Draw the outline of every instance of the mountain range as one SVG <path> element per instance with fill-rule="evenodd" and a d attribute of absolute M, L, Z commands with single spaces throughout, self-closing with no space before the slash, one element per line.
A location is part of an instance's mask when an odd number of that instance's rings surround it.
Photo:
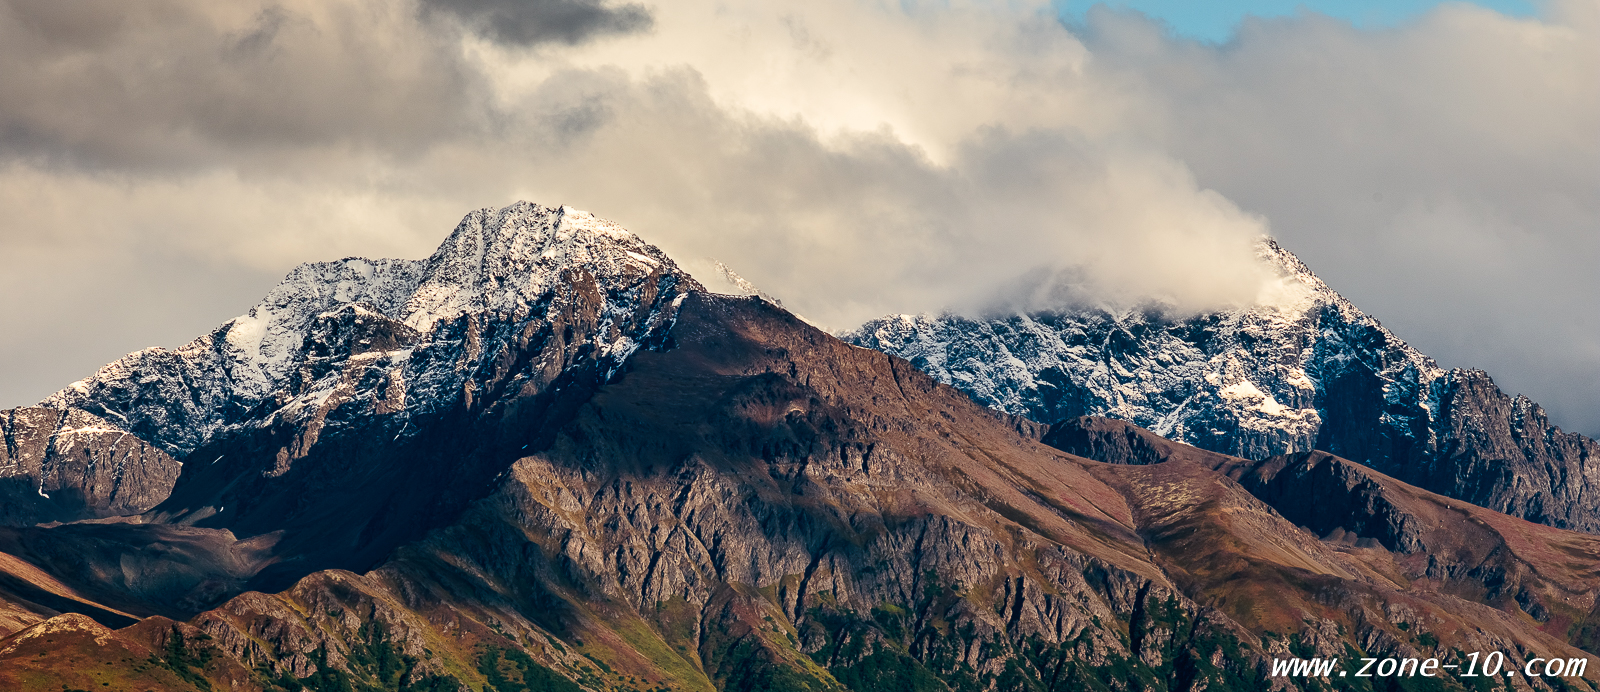
<path fill-rule="evenodd" d="M 1272 677 L 1274 659 L 1390 657 L 1462 661 L 1470 652 L 1500 652 L 1516 671 L 1535 658 L 1585 659 L 1600 646 L 1600 541 L 1584 499 L 1595 442 L 1554 429 L 1530 401 L 1504 397 L 1481 372 L 1442 370 L 1333 293 L 1286 251 L 1264 242 L 1263 256 L 1285 267 L 1280 301 L 1205 315 L 1080 310 L 980 318 L 891 316 L 836 339 L 760 296 L 713 294 L 652 245 L 586 212 L 521 203 L 470 213 L 426 261 L 349 259 L 300 266 L 252 310 L 180 348 L 135 352 L 31 407 L 0 412 L 0 688 L 23 690 L 809 690 L 1484 689 L 1479 678 Z M 1570 676 L 1502 679 L 1516 689 L 1594 689 L 1600 669 Z"/>

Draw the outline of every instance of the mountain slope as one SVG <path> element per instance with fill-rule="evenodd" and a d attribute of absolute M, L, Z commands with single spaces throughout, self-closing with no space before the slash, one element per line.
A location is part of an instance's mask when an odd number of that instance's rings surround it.
<path fill-rule="evenodd" d="M 0 511 L 0 526 L 24 526 L 38 523 L 139 514 L 166 498 L 179 474 L 182 463 L 138 437 L 89 412 L 76 408 L 27 407 L 0 412 Z"/>
<path fill-rule="evenodd" d="M 670 317 L 673 296 L 698 284 L 658 251 L 625 231 L 584 212 L 524 204 L 469 214 L 433 256 L 423 261 L 350 259 L 300 266 L 250 312 L 177 350 L 156 348 L 132 354 L 46 399 L 40 407 L 4 413 L 8 472 L 6 523 L 19 527 L 51 519 L 65 520 L 137 514 L 176 493 L 185 504 L 162 509 L 192 523 L 203 513 L 224 510 L 227 496 L 205 497 L 206 479 L 233 478 L 255 461 L 226 456 L 232 448 L 277 444 L 281 451 L 260 474 L 287 474 L 316 448 L 329 455 L 341 439 L 364 449 L 382 438 L 395 448 L 405 447 L 421 425 L 458 425 L 481 412 L 474 405 L 488 387 L 544 389 L 555 383 L 599 379 Z M 505 380 L 510 341 L 541 366 Z M 54 432 L 47 445 L 38 442 L 48 421 L 93 420 Z M 134 488 L 107 500 L 105 474 Z M 478 497 L 486 480 L 467 472 L 465 495 Z M 192 467 L 184 484 L 175 488 L 180 462 Z M 82 440 L 87 429 L 104 433 L 75 446 L 60 440 Z M 86 450 L 87 463 L 65 458 L 72 449 Z M 332 472 L 313 460 L 303 473 Z M 236 513 L 268 499 L 234 504 Z M 234 488 L 232 497 L 248 496 L 247 486 Z"/>
<path fill-rule="evenodd" d="M 1265 239 L 1259 255 L 1280 269 L 1283 284 L 1256 307 L 1194 315 L 1171 315 L 1158 307 L 1118 312 L 1090 308 L 974 319 L 951 315 L 893 316 L 875 320 L 844 337 L 847 341 L 903 357 L 989 406 L 1048 424 L 1088 414 L 1117 418 L 1207 450 L 1256 459 L 1294 451 L 1326 450 L 1437 492 L 1552 526 L 1599 532 L 1600 443 L 1556 429 L 1537 405 L 1523 397 L 1507 397 L 1482 371 L 1441 368 L 1328 287 L 1288 251 Z"/>
<path fill-rule="evenodd" d="M 1522 539 L 1496 558 L 1530 573 L 1510 582 L 1534 596 L 1520 601 L 1485 591 L 1495 574 L 1452 567 L 1438 580 L 1412 555 L 1317 538 L 1286 520 L 1217 468 L 1251 462 L 1172 445 L 1186 454 L 1145 466 L 1109 465 L 1063 454 L 1018 435 L 1013 425 L 893 358 L 841 344 L 760 300 L 689 294 L 660 350 L 643 350 L 564 421 L 548 449 L 515 460 L 499 487 L 460 517 L 366 575 L 318 571 L 281 594 L 245 593 L 188 620 L 178 653 L 159 657 L 165 669 L 208 674 L 219 683 L 240 670 L 262 671 L 253 684 L 345 678 L 377 685 L 492 684 L 488 669 L 536 676 L 544 669 L 592 689 L 1047 689 L 1265 689 L 1264 660 L 1296 651 L 1324 654 L 1445 655 L 1484 650 L 1585 657 L 1523 611 L 1560 612 L 1573 625 L 1594 605 L 1597 539 L 1512 520 L 1510 536 Z M 1526 568 L 1529 540 L 1568 551 L 1559 575 Z M 110 641 L 138 643 L 155 627 L 172 647 L 171 626 L 156 618 Z M 22 662 L 0 640 L 0 679 Z"/>
<path fill-rule="evenodd" d="M 115 413 L 185 458 L 171 497 L 139 516 L 0 530 L 9 572 L 82 607 L 26 625 L 52 608 L 35 600 L 11 610 L 23 628 L 0 639 L 0 687 L 30 691 L 142 685 L 149 689 L 328 690 L 1027 690 L 1373 689 L 1365 680 L 1267 678 L 1271 658 L 1293 656 L 1462 656 L 1465 651 L 1503 651 L 1515 666 L 1532 657 L 1585 658 L 1600 573 L 1600 539 L 1478 511 L 1428 510 L 1445 499 L 1381 477 L 1366 496 L 1357 464 L 1320 460 L 1335 479 L 1184 447 L 1137 430 L 1101 431 L 1099 449 L 1140 449 L 1108 464 L 1063 452 L 1072 431 L 1000 415 L 897 358 L 840 342 L 761 298 L 709 295 L 632 236 L 590 234 L 564 254 L 539 250 L 554 278 L 535 294 L 464 271 L 405 298 L 447 307 L 384 313 L 402 302 L 318 305 L 296 352 L 284 351 L 281 392 L 216 425 L 187 452 L 159 434 L 161 369 L 84 386 L 70 406 Z M 1273 490 L 1301 477 L 1356 498 L 1317 515 L 1391 505 L 1428 552 L 1371 542 L 1376 519 L 1320 540 Z M 563 222 L 522 204 L 467 238 L 559 238 Z M 1536 690 L 1583 685 L 1574 679 L 1518 681 Z M 117 631 L 91 618 L 142 617 Z M 271 358 L 227 362 L 278 373 Z M 461 251 L 468 268 L 496 265 Z"/>

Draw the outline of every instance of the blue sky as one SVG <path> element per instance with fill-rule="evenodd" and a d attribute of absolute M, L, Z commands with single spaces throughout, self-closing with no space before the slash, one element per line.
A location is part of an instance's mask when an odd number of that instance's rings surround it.
<path fill-rule="evenodd" d="M 1178 35 L 1213 42 L 1226 42 L 1244 16 L 1270 17 L 1290 15 L 1304 9 L 1347 20 L 1364 29 L 1398 25 L 1442 3 L 1432 0 L 1106 0 L 1067 0 L 1058 4 L 1069 21 L 1081 21 L 1088 8 L 1099 3 L 1115 9 L 1132 9 L 1163 21 Z M 1481 0 L 1470 3 L 1495 10 L 1508 16 L 1527 17 L 1536 14 L 1535 3 L 1529 0 Z"/>

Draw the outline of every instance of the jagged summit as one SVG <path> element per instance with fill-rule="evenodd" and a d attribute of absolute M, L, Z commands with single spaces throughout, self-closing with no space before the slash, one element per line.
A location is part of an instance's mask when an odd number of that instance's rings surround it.
<path fill-rule="evenodd" d="M 472 310 L 508 310 L 534 303 L 559 279 L 562 268 L 582 267 L 604 284 L 659 270 L 692 282 L 663 252 L 617 225 L 571 207 L 549 208 L 523 201 L 499 210 L 485 209 L 468 214 L 432 256 L 424 262 L 423 276 L 396 318 L 417 329 L 425 331 L 437 322 Z"/>
<path fill-rule="evenodd" d="M 1014 313 L 990 319 L 976 319 L 950 314 L 897 315 L 871 321 L 844 337 L 847 341 L 901 355 L 940 379 L 1001 410 L 1047 423 L 1087 414 L 1124 419 L 1164 435 L 1230 454 L 1257 457 L 1312 448 L 1322 417 L 1316 406 L 1315 372 L 1329 365 L 1324 355 L 1350 356 L 1349 340 L 1382 342 L 1386 356 L 1375 370 L 1412 366 L 1427 381 L 1441 373 L 1430 359 L 1409 347 L 1322 282 L 1302 261 L 1268 237 L 1257 245 L 1258 257 L 1279 271 L 1279 281 L 1262 289 L 1262 300 L 1253 306 L 1198 315 L 1176 314 L 1158 304 L 1123 310 L 1096 308 Z M 1343 336 L 1322 333 L 1325 321 Z"/>
<path fill-rule="evenodd" d="M 1552 525 L 1600 531 L 1600 515 L 1587 498 L 1600 492 L 1600 483 L 1582 468 L 1600 449 L 1593 440 L 1555 430 L 1533 404 L 1505 396 L 1481 370 L 1445 370 L 1330 288 L 1296 256 L 1268 237 L 1256 246 L 1259 258 L 1278 269 L 1281 282 L 1266 287 L 1257 305 L 1196 315 L 1176 315 L 1157 306 L 1131 310 L 1081 309 L 1016 313 L 981 320 L 957 315 L 895 315 L 875 320 L 844 336 L 847 341 L 900 356 L 991 407 L 1048 424 L 1091 414 L 1127 421 L 1199 448 L 1254 459 L 1320 448 L 1433 490 Z"/>
<path fill-rule="evenodd" d="M 346 306 L 357 306 L 374 321 L 400 323 L 423 341 L 440 326 L 467 314 L 498 313 L 514 319 L 524 317 L 564 281 L 572 281 L 578 271 L 611 294 L 651 276 L 670 276 L 675 286 L 698 288 L 698 284 L 658 249 L 616 225 L 576 209 L 519 202 L 501 209 L 481 209 L 468 214 L 429 259 L 420 260 L 350 258 L 301 265 L 245 314 L 178 349 L 153 348 L 130 354 L 45 399 L 40 405 L 52 408 L 84 407 L 135 432 L 178 457 L 190 452 L 257 403 L 282 395 L 305 362 L 319 320 L 325 321 Z M 397 362 L 410 357 L 409 344 L 399 344 L 384 353 Z M 627 337 L 612 334 L 607 348 L 627 350 Z M 150 391 L 151 378 L 162 378 L 155 391 Z M 632 308 L 618 303 L 616 317 Z"/>

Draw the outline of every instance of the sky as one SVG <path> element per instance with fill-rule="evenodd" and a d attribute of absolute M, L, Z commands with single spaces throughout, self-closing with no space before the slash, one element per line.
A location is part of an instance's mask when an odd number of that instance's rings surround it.
<path fill-rule="evenodd" d="M 1134 10 L 1162 23 L 1176 35 L 1214 43 L 1223 43 L 1229 40 L 1245 17 L 1270 18 L 1289 16 L 1304 12 L 1311 12 L 1344 20 L 1361 29 L 1392 28 L 1415 19 L 1440 3 L 1435 0 L 1309 0 L 1305 1 L 1263 0 L 1113 0 L 1109 2 L 1085 2 L 1081 0 L 1067 0 L 1056 4 L 1057 13 L 1070 23 L 1082 23 L 1090 8 L 1097 5 L 1119 10 Z M 1473 5 L 1493 10 L 1507 17 L 1524 18 L 1537 16 L 1536 4 L 1528 0 L 1480 0 Z"/>
<path fill-rule="evenodd" d="M 1260 234 L 1273 235 L 1349 299 L 1446 367 L 1484 367 L 1507 392 L 1530 394 L 1566 429 L 1600 434 L 1600 115 L 1600 4 L 1593 0 L 1465 3 L 1053 2 L 1046 0 L 817 0 L 805 4 L 723 0 L 246 0 L 220 4 L 201 0 L 0 0 L 0 407 L 30 404 L 133 349 L 180 345 L 248 309 L 297 263 L 354 256 L 424 258 L 467 211 L 524 200 L 582 208 L 623 224 L 701 274 L 718 259 L 807 318 L 837 331 L 887 313 L 1037 309 L 1086 300 L 1120 305 L 1155 298 L 1190 311 L 1249 304 L 1271 278 L 1250 251 Z"/>

